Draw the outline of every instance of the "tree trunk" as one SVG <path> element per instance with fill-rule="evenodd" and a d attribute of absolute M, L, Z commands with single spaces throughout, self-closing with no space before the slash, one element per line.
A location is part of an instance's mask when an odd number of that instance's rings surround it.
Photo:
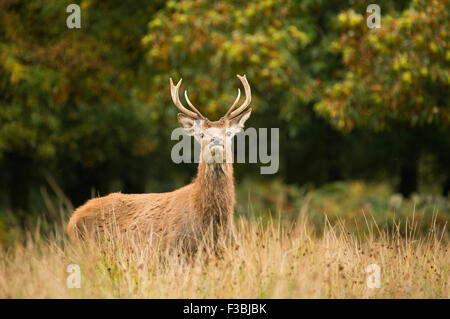
<path fill-rule="evenodd" d="M 445 196 L 446 196 L 450 195 L 450 173 L 447 173 L 447 176 L 444 184 L 443 187 L 442 195 Z"/>
<path fill-rule="evenodd" d="M 418 156 L 415 156 L 408 159 L 404 159 L 402 164 L 400 176 L 400 183 L 398 189 L 401 194 L 405 197 L 409 197 L 411 194 L 417 190 L 418 182 L 418 174 L 417 170 L 418 166 Z"/>

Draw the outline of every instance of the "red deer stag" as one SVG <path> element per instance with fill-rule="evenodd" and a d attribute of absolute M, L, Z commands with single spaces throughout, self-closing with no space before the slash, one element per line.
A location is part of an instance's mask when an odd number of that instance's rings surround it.
<path fill-rule="evenodd" d="M 216 241 L 220 232 L 231 236 L 233 232 L 233 215 L 235 196 L 231 150 L 231 138 L 242 129 L 252 110 L 247 108 L 251 101 L 251 90 L 245 76 L 237 76 L 244 86 L 246 98 L 242 105 L 237 107 L 240 96 L 240 89 L 234 102 L 225 115 L 219 121 L 211 121 L 202 115 L 190 101 L 185 90 L 185 98 L 191 110 L 187 109 L 181 102 L 178 93 L 182 79 L 175 86 L 170 78 L 172 101 L 182 113 L 178 113 L 178 120 L 181 127 L 201 144 L 200 160 L 197 174 L 192 183 L 174 191 L 165 193 L 133 194 L 112 193 L 107 196 L 92 199 L 74 211 L 66 229 L 72 238 L 85 237 L 86 233 L 103 236 L 111 226 L 118 234 L 138 234 L 152 245 L 154 239 L 158 239 L 158 245 L 180 246 L 194 249 L 198 240 L 209 234 Z"/>

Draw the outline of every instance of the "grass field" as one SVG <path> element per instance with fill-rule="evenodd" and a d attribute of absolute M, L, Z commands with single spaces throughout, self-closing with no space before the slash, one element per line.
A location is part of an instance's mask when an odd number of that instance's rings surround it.
<path fill-rule="evenodd" d="M 286 196 L 273 204 L 280 207 L 277 214 L 264 212 L 261 207 L 269 207 L 267 200 L 251 194 L 246 212 L 240 207 L 235 218 L 236 242 L 217 255 L 208 247 L 191 257 L 160 251 L 150 251 L 139 247 L 132 251 L 106 248 L 101 251 L 92 245 L 79 246 L 72 244 L 63 230 L 71 209 L 63 205 L 53 207 L 53 223 L 35 221 L 32 228 L 17 235 L 18 228 L 10 228 L 9 244 L 0 245 L 0 298 L 450 298 L 449 281 L 450 260 L 449 251 L 448 212 L 429 211 L 427 206 L 411 205 L 411 201 L 394 199 L 395 210 L 384 205 L 382 194 L 388 194 L 384 188 L 369 189 L 365 186 L 351 184 L 347 187 L 336 186 L 311 194 L 291 194 L 298 207 L 288 198 L 291 191 L 284 189 L 279 191 Z M 80 270 L 80 288 L 67 288 L 68 268 L 72 263 L 78 265 Z M 379 288 L 369 288 L 367 281 L 376 277 L 376 268 L 366 269 L 374 264 L 379 267 Z M 277 195 L 272 189 L 264 194 Z M 362 193 L 371 194 L 367 199 Z M 297 215 L 291 212 L 297 208 Z"/>
<path fill-rule="evenodd" d="M 7 298 L 449 298 L 449 245 L 444 230 L 431 227 L 428 234 L 421 238 L 416 238 L 414 223 L 399 225 L 391 231 L 377 229 L 369 226 L 364 239 L 347 232 L 342 224 L 326 225 L 321 235 L 317 236 L 310 232 L 311 227 L 305 219 L 294 222 L 280 222 L 271 218 L 265 222 L 240 217 L 237 221 L 237 245 L 227 248 L 220 257 L 207 250 L 190 258 L 162 252 L 153 254 L 146 250 L 111 254 L 107 252 L 101 253 L 94 247 L 75 247 L 57 230 L 55 235 L 48 239 L 29 233 L 25 241 L 0 252 L 0 298 Z M 71 264 L 77 264 L 80 268 L 81 288 L 67 288 L 66 281 L 69 275 L 66 268 Z M 366 271 L 371 263 L 380 266 L 380 288 L 369 288 L 366 281 L 369 275 Z M 399 232 L 400 227 L 408 227 L 408 236 L 402 237 Z"/>

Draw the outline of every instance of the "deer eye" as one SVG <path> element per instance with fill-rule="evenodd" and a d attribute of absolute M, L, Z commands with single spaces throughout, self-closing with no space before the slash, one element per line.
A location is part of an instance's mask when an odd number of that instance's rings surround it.
<path fill-rule="evenodd" d="M 204 137 L 204 133 L 200 133 L 199 135 L 201 139 L 202 138 Z"/>

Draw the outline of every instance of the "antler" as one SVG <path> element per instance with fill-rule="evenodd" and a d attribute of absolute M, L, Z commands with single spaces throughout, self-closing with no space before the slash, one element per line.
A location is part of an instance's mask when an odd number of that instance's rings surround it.
<path fill-rule="evenodd" d="M 181 112 L 195 119 L 205 119 L 205 118 L 193 105 L 190 101 L 187 94 L 187 91 L 185 91 L 185 97 L 187 102 L 190 107 L 194 112 L 191 111 L 184 107 L 180 101 L 178 92 L 182 82 L 182 79 L 180 79 L 176 86 L 173 83 L 172 78 L 170 78 L 171 92 L 171 96 L 174 103 Z"/>
<path fill-rule="evenodd" d="M 238 89 L 238 95 L 234 102 L 230 108 L 225 115 L 224 118 L 232 119 L 244 111 L 250 103 L 251 101 L 251 91 L 250 86 L 246 78 L 246 74 L 242 76 L 238 75 L 237 76 L 242 83 L 244 87 L 246 98 L 244 102 L 238 109 L 234 110 L 240 97 L 240 89 Z"/>

